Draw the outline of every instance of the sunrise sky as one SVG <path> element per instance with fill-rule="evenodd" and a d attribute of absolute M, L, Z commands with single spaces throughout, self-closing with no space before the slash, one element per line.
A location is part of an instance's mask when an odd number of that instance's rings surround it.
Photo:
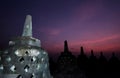
<path fill-rule="evenodd" d="M 75 52 L 79 52 L 80 46 L 84 46 L 86 52 L 90 52 L 91 48 L 92 49 L 96 52 L 101 52 L 99 51 L 108 52 L 120 52 L 120 0 L 18 0 L 1 0 L 0 3 L 0 37 L 1 35 L 0 43 L 0 47 L 2 48 L 7 46 L 8 45 L 8 41 L 13 37 L 21 36 L 25 19 L 26 15 L 28 14 L 32 15 L 33 19 L 33 36 L 36 38 L 40 39 L 42 43 L 42 47 L 51 53 L 55 53 L 63 51 L 63 46 L 64 40 L 68 40 L 69 47 L 70 51 Z"/>

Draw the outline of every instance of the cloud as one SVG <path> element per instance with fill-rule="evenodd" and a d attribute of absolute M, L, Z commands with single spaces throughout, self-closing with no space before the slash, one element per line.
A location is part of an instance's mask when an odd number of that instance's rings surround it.
<path fill-rule="evenodd" d="M 114 35 L 106 37 L 102 38 L 100 38 L 93 40 L 95 39 L 83 41 L 77 40 L 71 42 L 72 46 L 76 46 L 85 45 L 91 46 L 90 45 L 100 44 L 102 44 L 100 43 L 105 44 L 106 42 L 109 43 L 115 40 L 116 41 L 118 41 L 120 37 L 120 35 Z"/>
<path fill-rule="evenodd" d="M 52 28 L 48 28 L 44 27 L 46 28 L 43 27 L 41 28 L 39 28 L 38 31 L 48 36 L 56 36 L 60 34 L 61 32 L 61 30 L 59 29 Z"/>
<path fill-rule="evenodd" d="M 81 42 L 84 44 L 92 44 L 104 42 L 111 40 L 117 39 L 120 38 L 120 35 L 112 35 L 114 36 L 105 37 L 100 39 L 88 41 Z"/>

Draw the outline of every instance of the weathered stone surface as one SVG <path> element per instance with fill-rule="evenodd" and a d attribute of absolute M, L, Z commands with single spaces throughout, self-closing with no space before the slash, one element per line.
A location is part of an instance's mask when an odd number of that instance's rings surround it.
<path fill-rule="evenodd" d="M 0 76 L 1 76 L 0 78 L 52 78 L 49 71 L 48 55 L 46 51 L 41 48 L 40 40 L 37 39 L 32 37 L 32 24 L 31 20 L 32 20 L 30 15 L 28 16 L 27 16 L 22 36 L 14 39 L 9 42 L 9 47 L 6 51 L 5 50 L 1 56 L 0 72 L 1 72 Z M 28 28 L 27 26 L 28 24 Z"/>
<path fill-rule="evenodd" d="M 26 18 L 24 26 L 23 32 L 22 36 L 32 36 L 32 16 L 31 15 L 27 15 Z"/>

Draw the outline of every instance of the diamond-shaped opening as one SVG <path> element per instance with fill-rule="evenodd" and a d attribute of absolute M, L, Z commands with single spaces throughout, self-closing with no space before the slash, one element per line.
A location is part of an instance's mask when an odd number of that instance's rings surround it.
<path fill-rule="evenodd" d="M 28 71 L 30 67 L 27 65 L 24 67 L 25 72 L 29 72 Z"/>
<path fill-rule="evenodd" d="M 27 51 L 24 53 L 27 55 L 29 55 L 29 52 Z"/>
<path fill-rule="evenodd" d="M 3 70 L 4 69 L 3 65 L 0 65 L 0 70 Z"/>
<path fill-rule="evenodd" d="M 15 72 L 16 70 L 15 64 L 14 66 L 13 64 L 10 68 L 11 71 Z"/>
<path fill-rule="evenodd" d="M 36 78 L 34 73 L 29 77 L 32 78 Z"/>
<path fill-rule="evenodd" d="M 11 60 L 11 57 L 7 57 L 6 60 L 8 62 L 12 61 Z"/>
<path fill-rule="evenodd" d="M 33 74 L 29 77 L 31 78 L 35 78 Z"/>
<path fill-rule="evenodd" d="M 23 57 L 18 60 L 22 63 L 24 62 L 24 58 Z"/>
<path fill-rule="evenodd" d="M 19 75 L 15 78 L 24 78 L 20 75 Z"/>
<path fill-rule="evenodd" d="M 33 56 L 31 60 L 32 62 L 36 61 L 36 58 L 34 57 Z"/>
<path fill-rule="evenodd" d="M 37 68 L 36 66 L 37 70 L 39 70 L 41 66 L 40 64 L 37 64 Z"/>

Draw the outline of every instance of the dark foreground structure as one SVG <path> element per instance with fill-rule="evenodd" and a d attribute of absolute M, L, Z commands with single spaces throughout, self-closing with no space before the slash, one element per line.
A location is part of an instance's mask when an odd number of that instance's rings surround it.
<path fill-rule="evenodd" d="M 57 62 L 55 64 L 50 58 L 50 64 L 51 74 L 52 74 L 54 78 L 87 78 L 85 73 L 83 72 L 85 71 L 83 71 L 77 66 L 77 62 L 76 57 L 72 54 L 73 53 L 69 51 L 67 40 L 65 40 L 64 43 L 64 51 L 62 52 L 61 53 L 58 58 Z"/>
<path fill-rule="evenodd" d="M 84 53 L 84 49 L 81 45 L 80 50 L 80 54 L 76 57 L 72 54 L 73 53 L 69 51 L 68 45 L 66 40 L 65 39 L 64 46 L 64 50 L 59 56 L 57 61 L 54 60 L 50 58 L 50 69 L 51 73 L 54 78 L 120 78 L 120 60 L 114 52 L 113 52 L 111 57 L 108 59 L 105 57 L 103 52 L 100 52 L 100 53 L 99 57 L 96 57 L 93 50 L 91 50 L 91 52 L 90 56 L 87 56 L 85 52 Z"/>
<path fill-rule="evenodd" d="M 21 37 L 18 37 L 9 41 L 9 48 L 0 54 L 1 55 L 0 58 L 0 78 L 52 78 L 49 71 L 49 66 L 48 55 L 46 51 L 42 49 L 40 43 L 41 45 L 40 40 L 37 39 L 32 37 L 32 17 L 29 15 L 27 15 L 24 26 L 23 33 Z"/>

